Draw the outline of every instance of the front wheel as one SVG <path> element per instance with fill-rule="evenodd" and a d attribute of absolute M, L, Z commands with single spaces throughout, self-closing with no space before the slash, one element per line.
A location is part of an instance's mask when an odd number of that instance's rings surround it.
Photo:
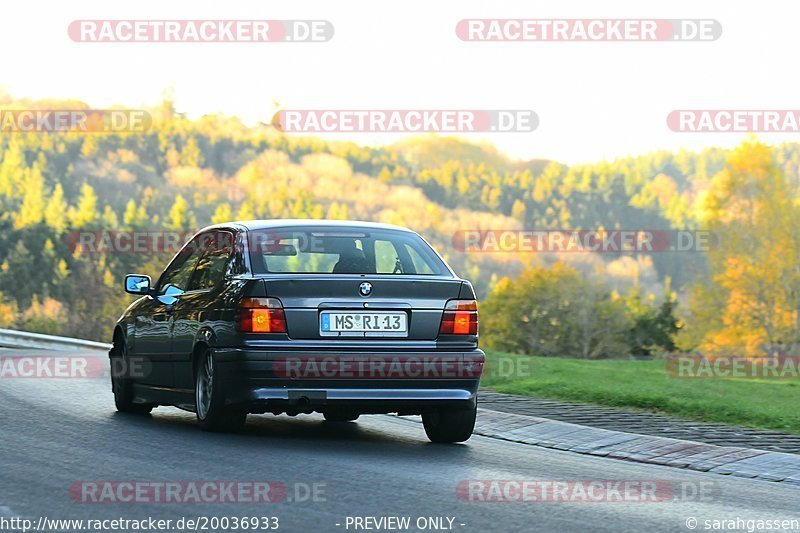
<path fill-rule="evenodd" d="M 225 399 L 218 382 L 218 375 L 214 361 L 213 353 L 209 348 L 200 357 L 197 369 L 195 393 L 196 399 L 196 414 L 198 422 L 201 428 L 207 431 L 213 431 L 232 432 L 240 430 L 245 424 L 247 412 L 225 405 Z"/>
<path fill-rule="evenodd" d="M 441 409 L 422 414 L 423 424 L 426 434 L 431 441 L 437 443 L 449 443 L 464 442 L 470 438 L 474 429 L 477 411 L 477 406 L 466 409 Z"/>
<path fill-rule="evenodd" d="M 130 366 L 127 355 L 127 350 L 124 340 L 120 340 L 115 348 L 116 355 L 110 357 L 110 371 L 115 404 L 116 410 L 123 413 L 142 414 L 146 414 L 150 413 L 154 406 L 149 404 L 138 404 L 133 402 L 133 385 L 129 373 Z"/>

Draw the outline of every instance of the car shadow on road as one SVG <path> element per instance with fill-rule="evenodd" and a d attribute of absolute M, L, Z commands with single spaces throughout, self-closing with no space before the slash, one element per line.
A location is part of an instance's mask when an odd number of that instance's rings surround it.
<path fill-rule="evenodd" d="M 290 446 L 302 446 L 305 442 L 316 447 L 325 442 L 338 444 L 338 448 L 345 450 L 349 448 L 340 444 L 350 444 L 363 451 L 362 443 L 371 446 L 379 444 L 382 452 L 391 447 L 399 451 L 405 449 L 418 451 L 422 447 L 432 451 L 437 450 L 449 454 L 468 450 L 468 445 L 462 444 L 443 445 L 430 443 L 426 437 L 421 424 L 407 422 L 397 418 L 383 415 L 366 415 L 354 422 L 327 422 L 319 414 L 292 417 L 284 415 L 249 415 L 245 427 L 238 433 L 218 433 L 204 432 L 198 427 L 194 414 L 171 408 L 159 408 L 147 416 L 114 413 L 113 420 L 125 424 L 126 428 L 136 431 L 145 431 L 149 429 L 171 435 L 192 433 L 192 442 L 252 444 L 260 440 Z M 383 422 L 376 428 L 375 422 Z M 392 425 L 386 426 L 387 420 Z"/>

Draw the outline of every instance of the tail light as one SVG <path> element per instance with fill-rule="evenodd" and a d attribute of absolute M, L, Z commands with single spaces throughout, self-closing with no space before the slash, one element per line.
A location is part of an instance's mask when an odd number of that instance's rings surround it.
<path fill-rule="evenodd" d="M 285 315 L 280 301 L 275 298 L 248 298 L 242 300 L 240 304 L 237 320 L 237 329 L 242 332 L 253 333 L 286 333 L 287 329 Z"/>
<path fill-rule="evenodd" d="M 451 300 L 446 303 L 439 333 L 442 334 L 467 335 L 478 335 L 478 321 L 477 302 L 474 300 Z"/>

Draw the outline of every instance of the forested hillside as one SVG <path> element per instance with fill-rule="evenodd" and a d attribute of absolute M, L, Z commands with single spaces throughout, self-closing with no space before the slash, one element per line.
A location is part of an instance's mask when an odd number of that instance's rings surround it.
<path fill-rule="evenodd" d="M 286 135 L 265 124 L 250 127 L 231 117 L 207 116 L 192 121 L 176 112 L 172 103 L 167 100 L 151 111 L 152 127 L 141 133 L 2 134 L 0 142 L 0 325 L 100 339 L 107 338 L 112 322 L 131 299 L 121 291 L 122 275 L 135 271 L 157 276 L 168 255 L 78 253 L 70 245 L 76 231 L 109 229 L 192 230 L 212 222 L 258 218 L 345 218 L 382 221 L 408 226 L 426 236 L 460 274 L 473 280 L 482 300 L 494 290 L 511 290 L 499 280 L 565 260 L 583 278 L 600 285 L 611 300 L 624 295 L 627 336 L 637 319 L 633 299 L 655 312 L 667 301 L 671 315 L 675 298 L 686 304 L 685 315 L 717 305 L 725 308 L 730 294 L 692 289 L 709 276 L 709 269 L 731 269 L 730 257 L 697 253 L 617 254 L 465 254 L 452 245 L 453 234 L 462 229 L 711 228 L 721 234 L 732 223 L 711 209 L 734 193 L 742 204 L 758 194 L 731 165 L 732 152 L 720 149 L 676 153 L 662 152 L 574 167 L 546 160 L 512 161 L 491 146 L 435 136 L 414 138 L 383 148 Z M 780 216 L 791 217 L 800 174 L 800 144 L 789 144 L 761 150 L 761 163 L 782 178 L 791 205 Z M 84 103 L 16 101 L 5 95 L 3 106 L 85 108 Z M 707 330 L 686 334 L 687 347 L 700 346 L 709 339 Z M 620 347 L 616 340 L 603 350 L 584 350 L 583 356 L 608 355 Z M 726 171 L 729 179 L 719 184 Z"/>

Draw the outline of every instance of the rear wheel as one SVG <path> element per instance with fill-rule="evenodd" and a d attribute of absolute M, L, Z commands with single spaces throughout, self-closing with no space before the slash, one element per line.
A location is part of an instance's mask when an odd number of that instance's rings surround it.
<path fill-rule="evenodd" d="M 201 428 L 208 431 L 234 432 L 240 430 L 245 424 L 247 413 L 243 410 L 225 406 L 225 399 L 218 382 L 218 374 L 216 370 L 213 353 L 209 348 L 200 354 L 197 367 L 195 392 L 196 400 L 196 414 L 198 422 Z"/>
<path fill-rule="evenodd" d="M 426 434 L 432 442 L 441 443 L 448 443 L 463 442 L 469 439 L 473 432 L 476 418 L 477 408 L 476 406 L 469 409 L 439 409 L 422 415 L 423 423 Z"/>
<path fill-rule="evenodd" d="M 154 406 L 150 404 L 138 404 L 133 402 L 133 385 L 129 373 L 130 366 L 127 355 L 127 350 L 124 339 L 118 339 L 115 343 L 114 349 L 117 355 L 111 357 L 110 361 L 112 388 L 117 411 L 125 413 L 142 414 L 146 414 L 150 413 Z"/>
<path fill-rule="evenodd" d="M 360 415 L 357 413 L 342 411 L 327 411 L 323 413 L 323 415 L 326 421 L 333 422 L 349 422 L 354 421 L 358 419 Z"/>

